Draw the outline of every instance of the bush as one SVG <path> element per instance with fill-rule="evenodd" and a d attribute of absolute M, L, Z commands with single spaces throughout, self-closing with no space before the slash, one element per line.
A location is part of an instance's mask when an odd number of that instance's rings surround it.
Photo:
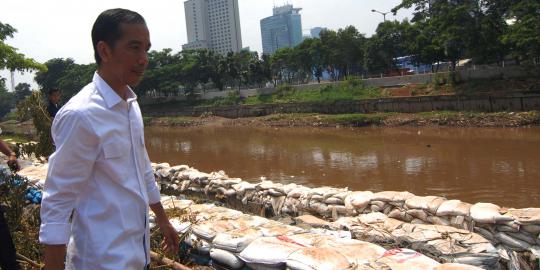
<path fill-rule="evenodd" d="M 296 90 L 294 87 L 287 84 L 282 84 L 284 85 L 279 85 L 275 94 L 277 97 L 281 98 L 292 95 L 293 94 L 297 91 Z"/>
<path fill-rule="evenodd" d="M 40 91 L 36 91 L 22 101 L 17 105 L 18 111 L 18 117 L 20 120 L 31 119 L 36 130 L 38 142 L 34 145 L 27 146 L 25 152 L 29 155 L 33 153 L 37 157 L 41 157 L 48 158 L 54 151 L 54 147 L 51 136 L 51 131 L 52 119 L 49 115 L 45 103 L 45 99 Z"/>
<path fill-rule="evenodd" d="M 35 262 L 42 262 L 42 257 L 41 248 L 38 240 L 40 223 L 40 209 L 39 205 L 31 205 L 26 199 L 27 192 L 30 188 L 30 184 L 28 180 L 17 175 L 13 175 L 4 170 L 0 170 L 0 202 L 5 208 L 5 215 L 13 240 L 17 252 Z"/>

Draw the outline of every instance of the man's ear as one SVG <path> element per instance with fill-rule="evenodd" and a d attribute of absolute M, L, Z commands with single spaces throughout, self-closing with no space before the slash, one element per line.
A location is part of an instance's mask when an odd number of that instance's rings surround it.
<path fill-rule="evenodd" d="M 109 62 L 112 56 L 112 50 L 108 44 L 104 41 L 99 41 L 97 45 L 97 51 L 103 63 L 105 63 Z"/>

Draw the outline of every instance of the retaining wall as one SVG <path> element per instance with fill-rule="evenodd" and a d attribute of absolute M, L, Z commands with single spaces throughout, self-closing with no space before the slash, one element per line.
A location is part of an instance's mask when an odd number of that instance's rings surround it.
<path fill-rule="evenodd" d="M 297 103 L 254 105 L 246 105 L 222 107 L 191 107 L 145 110 L 144 114 L 148 116 L 199 116 L 206 113 L 211 113 L 212 115 L 230 118 L 255 117 L 279 113 L 320 113 L 329 114 L 362 113 L 389 112 L 413 113 L 446 110 L 453 111 L 493 112 L 504 111 L 528 111 L 540 109 L 540 95 L 524 95 L 520 96 L 495 97 L 443 96 L 435 96 L 392 98 L 375 99 L 348 101 L 340 101 L 329 103 Z"/>

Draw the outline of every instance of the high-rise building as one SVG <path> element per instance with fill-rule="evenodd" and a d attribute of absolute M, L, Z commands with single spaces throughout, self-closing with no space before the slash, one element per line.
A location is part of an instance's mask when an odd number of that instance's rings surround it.
<path fill-rule="evenodd" d="M 229 52 L 239 52 L 242 48 L 241 31 L 239 13 L 238 0 L 189 0 L 184 2 L 186 20 L 188 43 L 182 46 L 184 50 L 195 49 L 209 49 L 221 54 L 226 54 Z"/>
<path fill-rule="evenodd" d="M 323 27 L 315 27 L 310 30 L 311 38 L 320 38 L 320 33 L 325 30 L 327 30 L 327 28 Z"/>
<path fill-rule="evenodd" d="M 273 10 L 273 16 L 265 18 L 260 22 L 262 39 L 263 51 L 264 54 L 271 54 L 280 48 L 293 47 L 301 43 L 303 38 L 302 33 L 302 26 L 300 13 L 301 8 L 295 8 L 291 5 L 286 5 L 279 7 L 275 7 Z"/>

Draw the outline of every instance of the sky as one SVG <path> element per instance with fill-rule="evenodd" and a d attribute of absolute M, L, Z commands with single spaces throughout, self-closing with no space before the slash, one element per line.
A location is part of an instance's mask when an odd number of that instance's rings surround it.
<path fill-rule="evenodd" d="M 90 34 L 93 23 L 97 17 L 103 10 L 120 7 L 139 12 L 145 19 L 150 32 L 153 51 L 171 47 L 175 53 L 181 50 L 181 45 L 186 43 L 187 39 L 183 0 L 94 0 L 90 1 L 76 0 L 2 0 L 0 12 L 0 22 L 9 24 L 18 30 L 14 37 L 5 41 L 10 45 L 18 48 L 20 52 L 40 62 L 44 62 L 53 58 L 73 58 L 78 64 L 87 64 L 93 62 L 93 52 Z M 261 52 L 262 48 L 260 28 L 260 20 L 272 15 L 272 7 L 289 3 L 301 8 L 302 26 L 305 34 L 309 34 L 309 30 L 314 27 L 325 27 L 335 30 L 351 25 L 355 26 L 359 31 L 369 37 L 374 33 L 377 26 L 383 19 L 383 15 L 371 12 L 372 8 L 385 13 L 401 2 L 400 0 L 239 0 L 241 30 L 243 46 Z M 36 86 L 31 73 L 22 74 L 16 73 L 15 83 L 26 82 Z M 400 10 L 396 17 L 389 13 L 386 18 L 400 20 L 411 17 L 411 10 Z M 7 85 L 11 85 L 8 72 L 0 70 L 0 77 L 8 78 Z"/>

